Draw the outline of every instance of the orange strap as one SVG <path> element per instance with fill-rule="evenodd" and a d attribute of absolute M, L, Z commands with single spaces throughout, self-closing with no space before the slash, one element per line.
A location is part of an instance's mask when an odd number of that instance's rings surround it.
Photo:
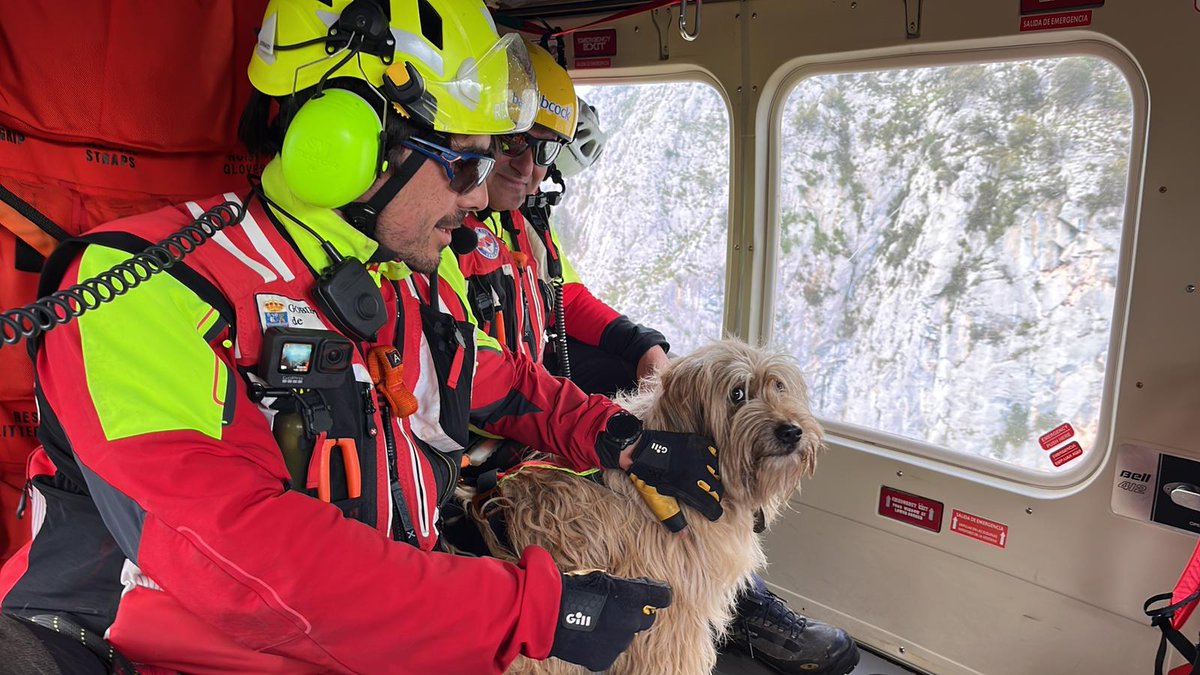
<path fill-rule="evenodd" d="M 58 243 L 52 236 L 23 216 L 5 202 L 0 199 L 0 224 L 35 249 L 44 257 L 48 257 Z"/>
<path fill-rule="evenodd" d="M 372 381 L 383 394 L 395 415 L 399 417 L 407 417 L 418 411 L 418 401 L 403 381 L 403 366 L 401 354 L 395 347 L 385 345 L 372 348 L 367 355 L 367 366 Z"/>

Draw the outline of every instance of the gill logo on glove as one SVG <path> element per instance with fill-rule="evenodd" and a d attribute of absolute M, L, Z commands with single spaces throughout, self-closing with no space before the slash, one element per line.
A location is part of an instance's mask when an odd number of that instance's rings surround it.
<path fill-rule="evenodd" d="M 653 449 L 655 453 L 660 454 L 664 454 L 668 453 L 668 448 L 662 444 L 656 443 L 651 443 L 651 449 Z"/>
<path fill-rule="evenodd" d="M 587 627 L 592 625 L 593 617 L 577 611 L 565 617 L 565 622 L 570 625 L 579 625 L 577 626 Z"/>

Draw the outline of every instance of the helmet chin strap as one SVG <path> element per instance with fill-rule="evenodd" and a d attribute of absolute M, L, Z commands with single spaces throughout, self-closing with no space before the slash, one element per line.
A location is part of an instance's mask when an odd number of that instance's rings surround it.
<path fill-rule="evenodd" d="M 347 222 L 367 236 L 378 241 L 376 237 L 376 229 L 378 216 L 411 179 L 427 158 L 419 153 L 413 152 L 389 177 L 372 197 L 365 201 L 357 201 L 344 205 L 340 209 Z"/>

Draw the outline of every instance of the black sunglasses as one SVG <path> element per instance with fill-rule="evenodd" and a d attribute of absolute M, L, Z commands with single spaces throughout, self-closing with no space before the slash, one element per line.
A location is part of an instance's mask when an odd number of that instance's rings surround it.
<path fill-rule="evenodd" d="M 466 194 L 482 185 L 494 167 L 495 159 L 490 155 L 467 151 L 455 150 L 419 137 L 411 137 L 400 142 L 400 145 L 436 161 L 442 166 L 447 176 L 450 189 L 459 194 Z"/>
<path fill-rule="evenodd" d="M 526 151 L 532 149 L 535 164 L 545 167 L 552 165 L 564 145 L 561 140 L 535 138 L 526 133 L 519 133 L 500 136 L 496 137 L 496 147 L 500 152 L 509 157 L 517 157 Z"/>

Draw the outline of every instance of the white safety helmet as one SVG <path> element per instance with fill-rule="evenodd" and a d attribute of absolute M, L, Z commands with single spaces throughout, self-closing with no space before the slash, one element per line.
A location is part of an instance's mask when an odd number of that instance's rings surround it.
<path fill-rule="evenodd" d="M 574 139 L 564 147 L 555 161 L 555 165 L 564 178 L 578 174 L 593 164 L 601 155 L 607 138 L 600 125 L 596 109 L 580 98 L 578 102 L 578 121 Z"/>

